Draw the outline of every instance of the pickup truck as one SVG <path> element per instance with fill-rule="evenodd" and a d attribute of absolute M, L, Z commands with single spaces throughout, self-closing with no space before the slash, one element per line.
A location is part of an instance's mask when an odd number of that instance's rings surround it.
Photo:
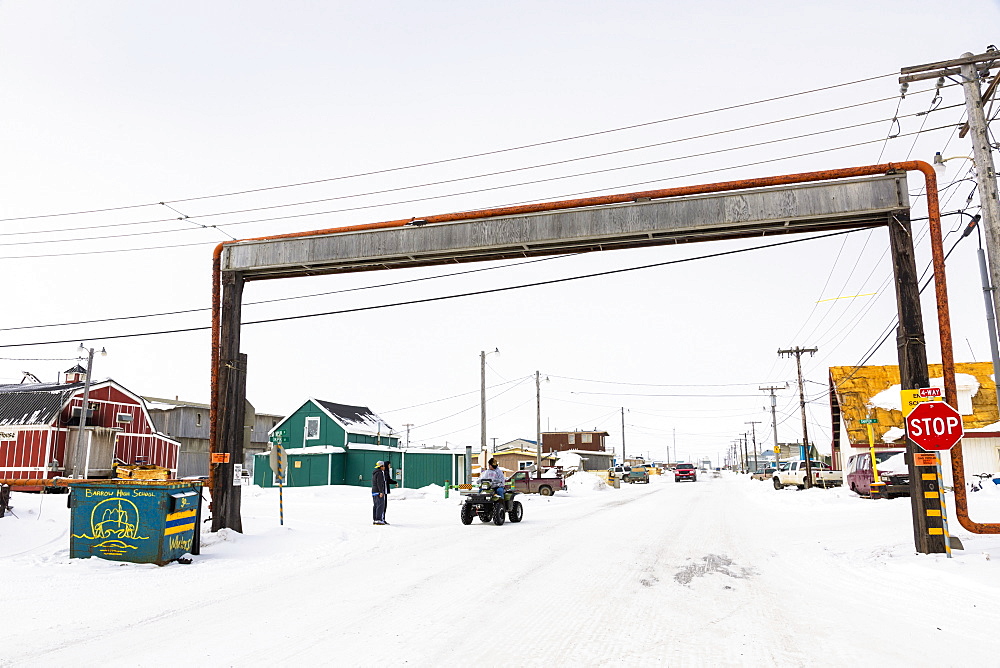
<path fill-rule="evenodd" d="M 556 491 L 567 489 L 564 478 L 560 475 L 549 476 L 541 475 L 527 471 L 520 471 L 513 474 L 508 480 L 508 485 L 512 488 L 523 493 L 537 493 L 543 496 L 550 496 Z"/>
<path fill-rule="evenodd" d="M 786 486 L 795 486 L 800 490 L 805 488 L 807 469 L 805 460 L 790 461 L 780 462 L 772 477 L 773 485 L 776 490 L 782 489 Z M 836 471 L 831 469 L 830 465 L 813 459 L 811 463 L 812 475 L 812 486 L 821 487 L 833 487 L 843 485 L 843 471 Z"/>

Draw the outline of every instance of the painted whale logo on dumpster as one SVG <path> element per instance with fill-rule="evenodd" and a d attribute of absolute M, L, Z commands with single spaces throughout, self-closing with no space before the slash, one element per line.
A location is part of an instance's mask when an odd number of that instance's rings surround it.
<path fill-rule="evenodd" d="M 97 503 L 92 510 L 90 522 L 90 535 L 79 535 L 73 534 L 72 538 L 80 538 L 103 541 L 93 545 L 98 551 L 109 556 L 119 556 L 131 549 L 138 549 L 137 541 L 149 540 L 149 536 L 139 535 L 140 514 L 137 506 L 128 499 L 118 498 L 110 498 Z"/>

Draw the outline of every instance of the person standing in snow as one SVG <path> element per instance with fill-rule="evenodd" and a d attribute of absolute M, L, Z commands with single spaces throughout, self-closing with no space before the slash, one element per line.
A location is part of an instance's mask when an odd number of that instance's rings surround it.
<path fill-rule="evenodd" d="M 377 461 L 372 476 L 373 520 L 373 525 L 382 525 L 386 524 L 384 519 L 386 507 L 388 491 L 388 476 L 384 469 L 385 465 L 384 461 Z"/>
<path fill-rule="evenodd" d="M 388 524 L 385 518 L 388 494 L 390 493 L 390 485 L 398 483 L 390 477 L 388 469 L 390 464 L 385 461 L 378 461 L 373 472 L 372 479 L 373 511 L 373 524 L 378 525 L 384 525 Z"/>

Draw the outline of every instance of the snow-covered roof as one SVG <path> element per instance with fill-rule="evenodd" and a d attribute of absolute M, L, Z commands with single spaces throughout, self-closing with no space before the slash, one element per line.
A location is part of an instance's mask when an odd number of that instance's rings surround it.
<path fill-rule="evenodd" d="M 65 402 L 67 395 L 63 393 L 43 392 L 0 393 L 0 425 L 6 426 L 21 425 L 47 425 L 52 423 L 59 414 Z"/>
<path fill-rule="evenodd" d="M 337 422 L 349 433 L 376 435 L 390 435 L 393 431 L 390 426 L 367 407 L 340 404 L 316 399 L 311 400 L 325 410 L 331 418 Z"/>
<path fill-rule="evenodd" d="M 6 426 L 21 425 L 49 425 L 56 419 L 64 405 L 74 393 L 85 385 L 82 381 L 72 383 L 30 383 L 0 385 L 0 425 Z"/>

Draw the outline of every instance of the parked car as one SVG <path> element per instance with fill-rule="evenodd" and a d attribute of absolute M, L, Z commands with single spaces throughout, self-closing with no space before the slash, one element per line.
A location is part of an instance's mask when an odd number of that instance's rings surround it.
<path fill-rule="evenodd" d="M 887 484 L 885 490 L 888 497 L 899 496 L 909 496 L 909 470 L 905 458 L 905 450 L 896 449 L 875 452 L 876 464 L 880 481 Z M 870 451 L 853 455 L 849 458 L 846 475 L 846 483 L 850 490 L 862 496 L 870 496 L 873 477 Z"/>
<path fill-rule="evenodd" d="M 751 474 L 751 479 L 756 480 L 764 481 L 772 478 L 773 474 L 776 469 L 772 466 L 767 466 L 759 468 Z"/>
<path fill-rule="evenodd" d="M 649 483 L 649 473 L 646 467 L 642 466 L 632 466 L 628 473 L 623 479 L 624 482 L 633 483 Z"/>
<path fill-rule="evenodd" d="M 613 467 L 608 469 L 609 478 L 617 478 L 623 480 L 627 475 L 631 469 L 631 467 L 626 465 L 617 465 Z"/>
<path fill-rule="evenodd" d="M 772 475 L 773 486 L 777 491 L 787 486 L 795 486 L 800 490 L 805 488 L 807 477 L 807 467 L 804 459 L 780 462 L 777 469 Z M 839 486 L 843 483 L 843 475 L 842 471 L 832 469 L 830 465 L 818 460 L 810 460 L 810 467 L 812 475 L 812 486 L 825 488 Z"/>
<path fill-rule="evenodd" d="M 523 493 L 537 493 L 543 496 L 550 496 L 556 491 L 566 489 L 566 484 L 564 478 L 559 475 L 539 475 L 526 471 L 520 471 L 515 473 L 509 478 L 508 483 L 511 488 Z"/>
<path fill-rule="evenodd" d="M 678 463 L 675 467 L 674 474 L 675 482 L 679 482 L 683 480 L 697 481 L 697 469 L 693 464 L 683 463 Z"/>

